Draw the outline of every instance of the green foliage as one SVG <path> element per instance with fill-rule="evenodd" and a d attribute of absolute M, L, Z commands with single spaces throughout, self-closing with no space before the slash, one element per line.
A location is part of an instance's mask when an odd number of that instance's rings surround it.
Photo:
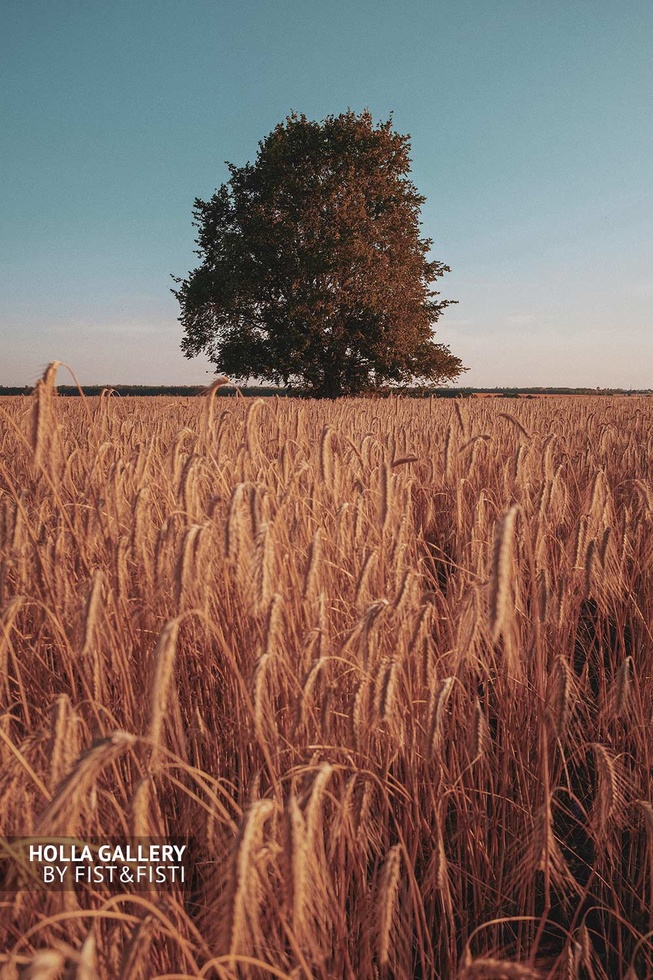
<path fill-rule="evenodd" d="M 439 300 L 430 285 L 450 269 L 440 262 L 426 259 L 432 242 L 419 237 L 420 208 L 424 201 L 410 179 L 409 137 L 392 131 L 391 119 L 375 127 L 370 112 L 347 112 L 319 123 L 293 113 L 260 143 L 256 162 L 239 168 L 229 163 L 230 178 L 209 201 L 195 200 L 194 212 L 200 265 L 184 279 L 175 279 L 185 333 L 181 347 L 188 358 L 205 351 L 218 370 L 235 379 L 255 377 L 329 397 L 375 390 L 383 383 L 440 382 L 457 377 L 465 368 L 446 346 L 433 342 L 432 326 L 452 300 Z"/>

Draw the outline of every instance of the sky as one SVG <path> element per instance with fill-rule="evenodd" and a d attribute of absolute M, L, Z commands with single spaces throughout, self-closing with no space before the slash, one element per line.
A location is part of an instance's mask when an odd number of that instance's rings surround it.
<path fill-rule="evenodd" d="M 255 159 L 258 143 L 293 110 L 318 120 L 347 110 L 369 108 L 377 122 L 393 114 L 394 129 L 411 135 L 412 179 L 427 200 L 422 210 L 422 235 L 434 240 L 432 255 L 452 268 L 438 284 L 442 298 L 457 299 L 436 324 L 436 337 L 470 368 L 459 383 L 481 387 L 531 385 L 653 388 L 653 56 L 653 2 L 644 0 L 266 0 L 3 0 L 0 63 L 0 385 L 32 384 L 54 359 L 69 363 L 82 383 L 206 384 L 214 369 L 204 357 L 187 360 L 179 349 L 182 333 L 171 274 L 185 276 L 196 264 L 192 208 L 195 197 L 208 198 L 229 176 L 225 160 L 240 166 Z"/>

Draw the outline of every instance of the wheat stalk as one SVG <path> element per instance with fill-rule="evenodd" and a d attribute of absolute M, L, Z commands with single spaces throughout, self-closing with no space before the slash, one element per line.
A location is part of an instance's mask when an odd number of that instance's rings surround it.
<path fill-rule="evenodd" d="M 249 938 L 257 920 L 257 909 L 261 899 L 261 888 L 257 865 L 258 859 L 257 851 L 261 846 L 264 826 L 276 808 L 271 800 L 261 799 L 252 804 L 244 820 L 242 829 L 235 853 L 234 866 L 232 878 L 233 886 L 229 910 L 230 920 L 228 935 L 228 951 L 234 970 L 236 954 L 241 950 L 250 948 Z"/>
<path fill-rule="evenodd" d="M 543 976 L 540 971 L 526 964 L 511 961 L 492 958 L 477 958 L 466 965 L 458 975 L 457 980 L 538 980 Z"/>

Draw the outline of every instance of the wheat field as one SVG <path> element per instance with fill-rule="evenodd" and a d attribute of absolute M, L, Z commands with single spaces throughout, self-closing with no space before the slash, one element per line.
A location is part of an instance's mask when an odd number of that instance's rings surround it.
<path fill-rule="evenodd" d="M 644 397 L 446 400 L 399 398 L 328 401 L 228 398 L 68 398 L 57 397 L 53 365 L 31 395 L 0 402 L 0 829 L 5 836 L 188 838 L 192 867 L 188 885 L 136 893 L 83 885 L 73 891 L 4 890 L 0 912 L 0 967 L 2 978 L 392 978 L 643 978 L 653 976 L 653 484 L 653 403 Z"/>

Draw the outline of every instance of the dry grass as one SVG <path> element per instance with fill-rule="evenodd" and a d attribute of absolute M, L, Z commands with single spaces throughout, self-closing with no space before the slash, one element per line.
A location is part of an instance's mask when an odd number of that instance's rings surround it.
<path fill-rule="evenodd" d="M 653 405 L 644 398 L 521 400 L 509 414 L 491 399 L 460 403 L 399 399 L 332 402 L 204 399 L 61 399 L 53 392 L 54 366 L 32 396 L 0 403 L 0 817 L 3 833 L 103 838 L 134 833 L 193 838 L 190 886 L 122 896 L 88 884 L 71 893 L 6 893 L 0 915 L 2 977 L 290 977 L 295 978 L 614 977 L 653 975 L 649 929 L 653 929 L 653 486 Z"/>

